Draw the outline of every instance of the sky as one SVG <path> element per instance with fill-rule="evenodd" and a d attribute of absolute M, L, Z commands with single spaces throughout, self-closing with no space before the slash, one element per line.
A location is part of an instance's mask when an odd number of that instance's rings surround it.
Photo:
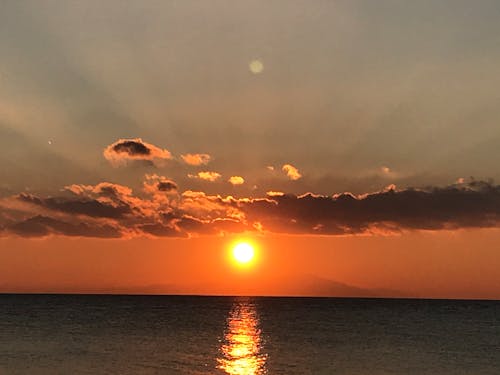
<path fill-rule="evenodd" d="M 2 1 L 0 15 L 0 292 L 159 293 L 288 295 L 353 295 L 449 298 L 500 298 L 499 252 L 500 191 L 498 161 L 500 157 L 500 4 L 496 1 L 279 1 L 85 1 Z M 256 258 L 251 267 L 239 268 L 229 257 L 232 244 L 245 240 L 255 245 Z"/>

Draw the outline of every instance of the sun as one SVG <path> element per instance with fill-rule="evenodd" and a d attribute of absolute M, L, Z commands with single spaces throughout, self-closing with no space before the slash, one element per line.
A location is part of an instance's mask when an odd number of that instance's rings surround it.
<path fill-rule="evenodd" d="M 240 242 L 236 244 L 235 244 L 232 249 L 232 256 L 235 262 L 239 264 L 247 264 L 251 262 L 254 258 L 255 252 L 254 248 L 250 243 L 246 242 Z"/>

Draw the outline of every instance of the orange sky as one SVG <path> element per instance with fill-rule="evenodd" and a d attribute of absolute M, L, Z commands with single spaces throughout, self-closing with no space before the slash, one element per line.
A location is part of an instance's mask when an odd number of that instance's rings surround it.
<path fill-rule="evenodd" d="M 367 289 L 390 289 L 396 295 L 454 298 L 500 298 L 500 283 L 498 245 L 500 229 L 450 231 L 409 233 L 403 236 L 360 236 L 350 237 L 272 236 L 248 237 L 257 247 L 257 261 L 247 269 L 238 268 L 228 259 L 230 244 L 241 237 L 204 237 L 189 239 L 159 239 L 107 240 L 52 238 L 34 240 L 0 239 L 0 291 L 45 292 L 100 292 L 163 293 L 290 295 L 342 295 L 342 290 L 335 286 L 328 290 L 328 283 L 314 279 L 318 277 Z M 376 291 L 375 295 L 392 295 L 386 291 Z"/>
<path fill-rule="evenodd" d="M 500 2 L 443 0 L 438 2 L 356 1 L 151 1 L 91 0 L 78 2 L 25 0 L 2 2 L 0 17 L 0 292 L 60 292 L 411 296 L 471 298 L 500 298 L 500 258 L 497 245 L 500 241 L 500 161 L 499 93 L 500 79 Z M 256 263 L 243 271 L 227 260 L 230 243 L 243 236 L 250 236 L 258 248 Z"/>

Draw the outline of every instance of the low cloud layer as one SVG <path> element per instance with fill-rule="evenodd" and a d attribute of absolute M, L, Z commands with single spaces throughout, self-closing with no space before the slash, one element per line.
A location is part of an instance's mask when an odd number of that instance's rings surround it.
<path fill-rule="evenodd" d="M 410 230 L 435 230 L 469 228 L 498 227 L 500 223 L 500 186 L 486 182 L 474 181 L 468 184 L 456 184 L 451 186 L 396 190 L 394 186 L 377 192 L 356 196 L 350 193 L 342 193 L 329 196 L 311 194 L 297 195 L 272 192 L 261 198 L 238 198 L 217 196 L 189 190 L 179 194 L 176 183 L 163 176 L 146 175 L 143 191 L 136 194 L 128 187 L 106 182 L 95 185 L 69 185 L 60 197 L 43 197 L 23 193 L 0 200 L 0 232 L 2 236 L 40 237 L 55 235 L 109 238 L 142 236 L 165 237 L 183 237 L 252 231 L 295 234 L 322 235 L 394 234 Z"/>
<path fill-rule="evenodd" d="M 152 144 L 145 142 L 140 138 L 136 138 L 134 139 L 121 139 L 106 147 L 103 153 L 104 157 L 114 166 L 122 166 L 131 161 L 144 161 L 152 163 L 156 165 L 161 165 L 163 161 L 171 159 L 172 157 L 171 153 L 166 149 L 162 149 Z"/>

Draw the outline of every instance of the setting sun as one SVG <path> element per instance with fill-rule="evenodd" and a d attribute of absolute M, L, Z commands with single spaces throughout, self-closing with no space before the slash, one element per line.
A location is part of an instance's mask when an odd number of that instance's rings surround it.
<path fill-rule="evenodd" d="M 246 242 L 240 242 L 233 246 L 232 253 L 233 258 L 237 263 L 242 264 L 246 264 L 250 262 L 251 262 L 254 257 L 254 247 L 250 244 Z"/>

